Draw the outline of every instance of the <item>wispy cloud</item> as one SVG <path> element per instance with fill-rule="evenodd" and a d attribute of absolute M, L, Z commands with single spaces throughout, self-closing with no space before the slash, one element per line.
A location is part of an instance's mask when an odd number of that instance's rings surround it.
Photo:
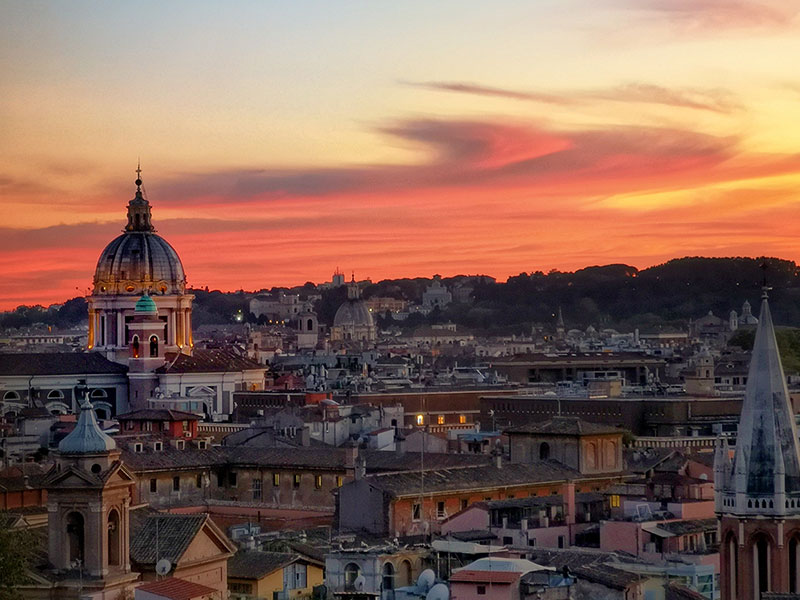
<path fill-rule="evenodd" d="M 800 11 L 795 3 L 782 0 L 763 1 L 741 0 L 623 0 L 619 3 L 632 10 L 639 11 L 647 11 L 666 19 L 675 26 L 688 32 L 722 32 L 739 29 L 760 29 L 779 30 L 797 25 L 797 17 Z"/>
<path fill-rule="evenodd" d="M 431 90 L 466 94 L 566 106 L 573 105 L 583 105 L 598 101 L 610 101 L 624 103 L 637 103 L 652 104 L 722 113 L 731 113 L 742 108 L 734 94 L 726 90 L 709 88 L 672 88 L 641 82 L 623 84 L 605 89 L 565 91 L 559 94 L 503 88 L 460 82 L 406 82 L 406 84 Z"/>

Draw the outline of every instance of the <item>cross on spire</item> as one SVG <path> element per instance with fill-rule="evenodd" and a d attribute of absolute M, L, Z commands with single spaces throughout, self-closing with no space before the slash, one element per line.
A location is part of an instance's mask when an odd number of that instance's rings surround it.
<path fill-rule="evenodd" d="M 140 158 L 138 161 L 137 159 L 137 167 L 136 171 L 137 175 L 137 180 L 136 178 L 135 183 L 137 186 L 137 192 L 141 192 L 141 186 L 142 182 L 141 177 Z"/>

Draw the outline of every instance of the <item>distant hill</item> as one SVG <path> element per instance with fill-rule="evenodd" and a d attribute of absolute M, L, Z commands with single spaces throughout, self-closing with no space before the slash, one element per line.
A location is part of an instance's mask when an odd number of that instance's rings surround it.
<path fill-rule="evenodd" d="M 533 325 L 554 326 L 558 309 L 562 309 L 566 328 L 611 327 L 628 330 L 638 326 L 642 331 L 684 329 L 690 319 L 696 319 L 710 312 L 726 319 L 731 309 L 740 312 L 744 300 L 749 301 L 757 315 L 764 272 L 760 266 L 766 263 L 773 317 L 777 325 L 800 326 L 800 277 L 795 262 L 773 258 L 716 258 L 686 257 L 642 270 L 623 264 L 587 267 L 574 272 L 522 273 L 503 283 L 477 282 L 473 287 L 473 302 L 451 305 L 428 316 L 414 315 L 399 325 L 407 327 L 436 322 L 451 321 L 484 333 L 527 333 Z M 68 328 L 87 319 L 84 298 L 75 298 L 58 307 L 22 307 L 0 315 L 0 327 L 22 327 L 39 322 Z M 248 312 L 251 293 L 192 290 L 195 297 L 194 324 L 231 322 L 239 309 L 249 321 L 257 322 Z M 382 281 L 366 286 L 363 297 L 386 296 L 418 301 L 431 279 L 414 278 Z M 344 296 L 343 288 L 321 291 L 322 299 L 316 306 L 321 322 L 329 324 Z M 291 289 L 303 296 L 321 292 L 310 283 Z M 452 286 L 465 280 L 464 276 L 442 279 L 445 285 Z M 380 317 L 381 325 L 389 324 L 385 317 Z"/>

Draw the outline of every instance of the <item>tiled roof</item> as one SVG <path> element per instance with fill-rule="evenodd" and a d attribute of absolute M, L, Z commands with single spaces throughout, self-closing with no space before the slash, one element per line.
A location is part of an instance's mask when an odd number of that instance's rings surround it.
<path fill-rule="evenodd" d="M 136 410 L 123 414 L 117 415 L 116 419 L 121 421 L 130 420 L 146 420 L 169 421 L 200 420 L 203 418 L 197 414 L 178 410 L 168 409 L 159 409 L 146 408 Z"/>
<path fill-rule="evenodd" d="M 215 589 L 196 583 L 174 577 L 170 577 L 162 580 L 146 583 L 138 587 L 136 591 L 142 591 L 173 600 L 191 600 L 195 598 L 214 595 L 215 597 L 219 594 Z"/>
<path fill-rule="evenodd" d="M 201 529 L 208 518 L 206 514 L 189 515 L 169 514 L 152 514 L 138 515 L 132 512 L 130 555 L 132 561 L 141 565 L 151 565 L 162 559 L 167 559 L 174 565 L 178 562 L 192 541 Z"/>
<path fill-rule="evenodd" d="M 425 493 L 480 489 L 498 486 L 509 486 L 583 479 L 582 473 L 555 461 L 547 461 L 535 461 L 530 464 L 504 464 L 501 469 L 493 465 L 440 469 L 425 472 L 423 484 L 419 472 L 409 472 L 375 475 L 365 478 L 369 483 L 398 497 L 419 495 L 424 486 Z"/>
<path fill-rule="evenodd" d="M 123 374 L 127 372 L 127 367 L 109 360 L 97 352 L 88 352 L 86 353 L 20 353 L 0 354 L 0 376 L 22 376 L 100 374 Z"/>
<path fill-rule="evenodd" d="M 523 574 L 519 572 L 499 571 L 481 571 L 462 569 L 452 574 L 450 578 L 451 582 L 497 583 L 510 584 L 518 580 Z"/>
<path fill-rule="evenodd" d="M 504 433 L 525 433 L 559 435 L 596 435 L 616 433 L 622 434 L 623 430 L 613 426 L 585 421 L 576 417 L 556 416 L 547 421 L 538 423 L 534 422 L 504 429 Z"/>
<path fill-rule="evenodd" d="M 676 535 L 682 535 L 692 533 L 698 533 L 715 530 L 719 521 L 715 518 L 684 520 L 658 523 L 658 527 Z"/>
<path fill-rule="evenodd" d="M 216 349 L 194 349 L 192 356 L 181 354 L 177 356 L 173 354 L 166 354 L 167 364 L 157 369 L 156 373 L 180 373 L 197 372 L 201 373 L 216 372 L 232 372 L 246 370 L 267 370 L 266 366 L 228 350 Z"/>
<path fill-rule="evenodd" d="M 228 578 L 253 579 L 259 579 L 292 562 L 298 559 L 299 555 L 290 553 L 251 551 L 242 551 L 240 550 L 228 560 Z"/>
<path fill-rule="evenodd" d="M 618 561 L 618 556 L 613 552 L 590 551 L 575 549 L 563 549 L 565 550 L 526 548 L 530 557 L 536 563 L 553 567 L 560 571 L 565 566 L 580 579 L 585 579 L 614 589 L 623 590 L 642 579 L 639 575 L 620 569 L 615 568 L 613 564 Z"/>
<path fill-rule="evenodd" d="M 165 442 L 161 451 L 153 451 L 149 444 L 143 444 L 143 452 L 133 452 L 133 444 L 125 441 L 125 436 L 118 436 L 124 463 L 134 471 L 163 470 L 177 470 L 229 464 L 243 466 L 333 470 L 342 471 L 347 468 L 347 449 L 326 447 L 266 447 L 254 452 L 252 447 L 242 446 L 197 449 L 187 442 L 185 450 L 180 450 Z M 421 461 L 420 453 L 406 453 L 401 455 L 394 452 L 367 450 L 359 454 L 365 458 L 367 472 L 401 472 L 410 471 L 419 472 Z M 464 455 L 440 453 L 425 453 L 424 462 L 426 470 L 490 464 L 491 457 L 484 455 Z"/>
<path fill-rule="evenodd" d="M 665 600 L 701 600 L 706 598 L 702 594 L 688 587 L 673 581 L 665 585 Z M 795 597 L 795 595 L 790 595 Z"/>

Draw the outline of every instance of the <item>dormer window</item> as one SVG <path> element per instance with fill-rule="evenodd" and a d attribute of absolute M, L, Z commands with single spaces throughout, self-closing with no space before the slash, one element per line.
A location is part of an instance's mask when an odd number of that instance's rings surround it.
<path fill-rule="evenodd" d="M 141 443 L 135 443 L 134 446 L 134 451 L 135 453 L 139 453 L 143 452 L 143 444 Z"/>
<path fill-rule="evenodd" d="M 155 442 L 154 445 L 154 450 L 158 452 L 162 451 L 163 449 L 163 443 L 161 442 Z"/>
<path fill-rule="evenodd" d="M 207 447 L 207 442 L 205 441 L 199 441 L 198 444 L 198 448 L 201 449 L 206 449 Z"/>
<path fill-rule="evenodd" d="M 176 448 L 180 450 L 183 450 L 185 447 L 185 441 L 182 440 L 178 440 L 176 443 Z"/>

